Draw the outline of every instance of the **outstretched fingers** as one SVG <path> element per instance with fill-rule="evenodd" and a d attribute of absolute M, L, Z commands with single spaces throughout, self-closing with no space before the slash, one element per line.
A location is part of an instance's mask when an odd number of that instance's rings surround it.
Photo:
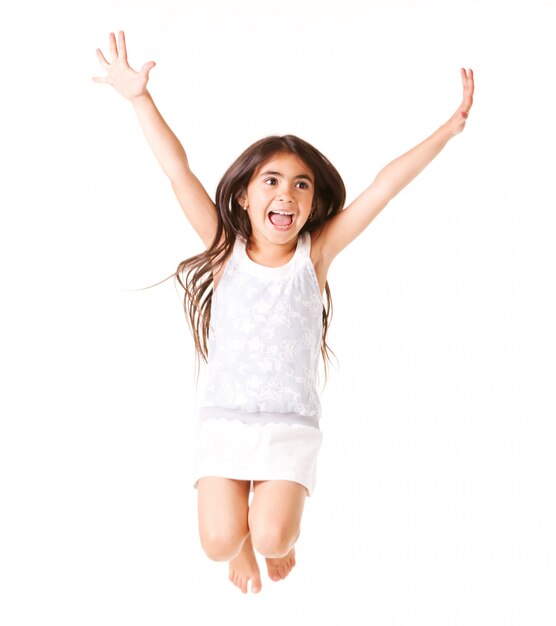
<path fill-rule="evenodd" d="M 474 83 L 473 71 L 471 69 L 465 70 L 464 68 L 460 68 L 460 72 L 463 85 L 463 97 L 461 103 L 455 112 L 446 124 L 452 135 L 455 135 L 459 133 L 464 129 L 471 107 L 473 103 Z"/>
<path fill-rule="evenodd" d="M 157 64 L 153 61 L 149 62 L 148 62 L 143 65 L 140 71 L 140 73 L 144 75 L 148 78 L 150 70 Z"/>
<path fill-rule="evenodd" d="M 460 70 L 462 78 L 463 88 L 463 97 L 459 112 L 463 119 L 467 119 L 469 111 L 473 103 L 474 83 L 473 71 L 470 68 L 467 72 L 463 67 Z"/>
<path fill-rule="evenodd" d="M 97 47 L 96 54 L 99 62 L 104 69 L 108 70 L 110 65 L 105 58 L 101 50 Z M 107 81 L 106 76 L 101 76 L 99 77 L 92 77 L 92 80 L 97 83 L 106 83 Z"/>
<path fill-rule="evenodd" d="M 113 62 L 117 61 L 118 57 L 118 53 L 117 46 L 114 33 L 110 31 L 109 36 L 109 45 L 112 62 Z"/>
<path fill-rule="evenodd" d="M 464 68 L 460 68 L 460 72 L 461 74 L 464 93 L 472 89 L 473 81 L 473 76 L 472 71 L 473 70 L 469 69 L 469 74 Z"/>
<path fill-rule="evenodd" d="M 117 39 L 114 32 L 109 32 L 109 46 L 111 62 L 108 62 L 100 49 L 96 48 L 96 54 L 100 64 L 106 72 L 105 77 L 94 77 L 93 81 L 97 83 L 110 84 L 124 97 L 129 100 L 133 100 L 148 93 L 146 87 L 149 77 L 150 70 L 156 65 L 154 61 L 150 61 L 144 64 L 139 73 L 129 66 L 127 58 L 127 49 L 124 31 L 117 31 Z"/>
<path fill-rule="evenodd" d="M 127 64 L 127 52 L 125 40 L 125 36 L 123 31 L 119 31 L 119 33 L 120 55 L 124 62 L 125 63 Z"/>
<path fill-rule="evenodd" d="M 124 31 L 118 31 L 118 45 L 116 42 L 116 38 L 114 33 L 112 32 L 109 33 L 109 44 L 112 63 L 120 59 L 127 65 L 127 52 Z"/>
<path fill-rule="evenodd" d="M 107 69 L 110 65 L 99 48 L 96 49 L 97 58 L 98 58 L 101 65 L 104 69 Z"/>
<path fill-rule="evenodd" d="M 472 103 L 472 98 L 474 91 L 474 78 L 472 69 L 469 69 L 467 73 L 464 68 L 461 68 L 462 79 L 464 91 L 464 100 L 470 100 Z"/>

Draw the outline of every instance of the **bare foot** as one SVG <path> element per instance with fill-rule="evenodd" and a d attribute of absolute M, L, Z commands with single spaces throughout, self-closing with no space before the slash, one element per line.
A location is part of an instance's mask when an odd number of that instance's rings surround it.
<path fill-rule="evenodd" d="M 272 581 L 277 581 L 286 578 L 296 563 L 295 560 L 295 550 L 293 547 L 290 552 L 285 557 L 279 558 L 266 558 L 268 570 L 268 574 Z"/>
<path fill-rule="evenodd" d="M 251 580 L 251 593 L 258 593 L 262 587 L 259 568 L 251 540 L 251 534 L 249 533 L 243 545 L 240 553 L 229 564 L 229 580 L 242 590 L 243 593 L 247 593 L 248 580 Z"/>

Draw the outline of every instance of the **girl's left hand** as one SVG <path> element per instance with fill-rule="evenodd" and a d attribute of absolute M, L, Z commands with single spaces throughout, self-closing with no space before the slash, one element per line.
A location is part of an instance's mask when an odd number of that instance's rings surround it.
<path fill-rule="evenodd" d="M 455 135 L 463 131 L 471 107 L 473 102 L 474 84 L 473 72 L 470 68 L 467 73 L 464 68 L 461 68 L 461 73 L 463 85 L 463 97 L 462 102 L 452 117 L 446 122 L 446 126 L 450 129 L 452 135 Z"/>

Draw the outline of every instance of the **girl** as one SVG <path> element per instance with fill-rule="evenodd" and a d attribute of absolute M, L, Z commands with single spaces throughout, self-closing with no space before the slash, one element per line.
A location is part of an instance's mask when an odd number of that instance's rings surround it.
<path fill-rule="evenodd" d="M 286 577 L 295 564 L 295 552 L 305 500 L 314 490 L 317 458 L 322 438 L 319 426 L 321 407 L 315 384 L 320 351 L 326 368 L 326 336 L 332 303 L 326 276 L 333 259 L 369 225 L 379 212 L 438 155 L 450 138 L 463 130 L 474 97 L 473 71 L 462 69 L 463 99 L 455 114 L 427 139 L 383 168 L 369 187 L 345 209 L 345 189 L 341 177 L 325 156 L 306 142 L 292 135 L 267 137 L 253 144 L 230 166 L 217 187 L 214 203 L 190 169 L 185 151 L 159 113 L 146 87 L 154 62 L 146 62 L 138 73 L 128 65 L 124 32 L 119 32 L 118 46 L 113 32 L 109 36 L 111 60 L 110 64 L 98 48 L 96 54 L 107 74 L 92 81 L 111 84 L 120 94 L 131 101 L 148 142 L 169 179 L 186 216 L 208 250 L 182 262 L 174 275 L 185 289 L 184 305 L 196 344 L 196 356 L 208 361 L 207 382 L 197 421 L 194 484 L 198 491 L 199 534 L 203 549 L 211 560 L 229 560 L 229 579 L 246 594 L 250 579 L 252 593 L 261 590 L 261 577 L 254 549 L 266 558 L 269 577 L 276 581 Z M 189 267 L 185 285 L 179 276 Z M 327 307 L 322 303 L 326 291 Z"/>

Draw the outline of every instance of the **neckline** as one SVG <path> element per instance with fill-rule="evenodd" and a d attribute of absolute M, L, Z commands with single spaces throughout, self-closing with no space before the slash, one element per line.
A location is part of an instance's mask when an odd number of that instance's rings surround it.
<path fill-rule="evenodd" d="M 256 262 L 248 256 L 246 248 L 246 242 L 244 239 L 236 238 L 236 245 L 240 246 L 241 251 L 239 257 L 243 267 L 251 273 L 261 276 L 280 278 L 288 276 L 298 263 L 301 256 L 301 252 L 305 242 L 306 233 L 299 233 L 294 254 L 289 261 L 284 264 L 277 266 L 266 266 Z"/>
<path fill-rule="evenodd" d="M 292 263 L 298 254 L 300 246 L 300 239 L 305 234 L 300 234 L 297 239 L 296 246 L 294 253 L 288 262 L 278 266 L 268 266 L 258 263 L 250 258 L 247 252 L 246 244 L 244 244 L 245 256 L 248 261 L 253 264 L 260 267 L 271 270 L 275 269 L 279 269 L 287 266 Z"/>

